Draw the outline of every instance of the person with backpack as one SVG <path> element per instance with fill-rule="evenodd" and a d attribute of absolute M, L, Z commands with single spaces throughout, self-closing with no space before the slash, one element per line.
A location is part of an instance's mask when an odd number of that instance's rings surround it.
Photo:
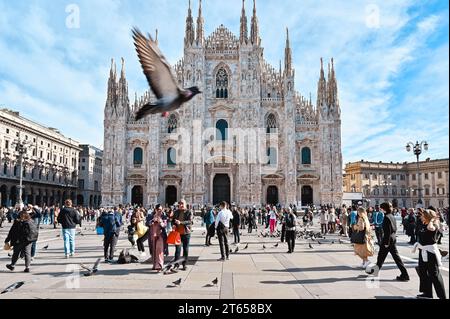
<path fill-rule="evenodd" d="M 64 250 L 66 259 L 75 255 L 75 230 L 77 224 L 81 225 L 81 217 L 78 213 L 72 206 L 72 202 L 69 198 L 65 202 L 65 206 L 61 209 L 57 217 L 57 221 L 62 227 L 62 233 L 64 241 Z"/>
<path fill-rule="evenodd" d="M 5 266 L 10 270 L 14 271 L 16 263 L 19 258 L 19 256 L 23 254 L 25 261 L 25 268 L 24 272 L 30 272 L 31 256 L 31 250 L 32 242 L 37 241 L 38 237 L 38 231 L 37 226 L 31 219 L 30 214 L 26 210 L 22 210 L 19 215 L 19 218 L 15 220 L 13 225 L 10 230 L 6 239 L 5 240 L 5 245 L 13 248 L 13 253 L 11 263 Z"/>
<path fill-rule="evenodd" d="M 296 225 L 297 223 L 296 216 L 293 211 L 291 207 L 287 208 L 287 214 L 285 217 L 285 235 L 286 241 L 288 245 L 288 252 L 286 253 L 293 253 L 294 251 L 295 246 L 296 230 Z"/>
<path fill-rule="evenodd" d="M 102 215 L 100 221 L 99 225 L 104 228 L 104 254 L 105 262 L 108 263 L 112 262 L 114 258 L 114 253 L 120 232 L 120 228 L 122 225 L 122 215 L 116 210 L 109 210 L 107 213 Z"/>

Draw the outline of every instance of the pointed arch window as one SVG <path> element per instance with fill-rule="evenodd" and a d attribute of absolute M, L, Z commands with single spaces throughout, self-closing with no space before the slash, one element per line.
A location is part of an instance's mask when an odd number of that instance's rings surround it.
<path fill-rule="evenodd" d="M 228 74 L 225 68 L 221 67 L 217 72 L 216 77 L 216 98 L 228 99 L 228 87 L 229 83 Z"/>
<path fill-rule="evenodd" d="M 308 147 L 304 147 L 301 152 L 302 161 L 302 164 L 307 165 L 311 164 L 311 149 Z"/>
<path fill-rule="evenodd" d="M 268 115 L 266 122 L 266 132 L 269 133 L 277 133 L 277 121 L 275 115 L 271 113 L 271 114 Z"/>
<path fill-rule="evenodd" d="M 141 166 L 143 162 L 143 152 L 142 148 L 138 147 L 134 149 L 133 156 L 133 162 L 135 166 Z"/>
<path fill-rule="evenodd" d="M 176 115 L 173 114 L 169 116 L 168 123 L 168 133 L 174 133 L 178 127 L 178 121 Z"/>

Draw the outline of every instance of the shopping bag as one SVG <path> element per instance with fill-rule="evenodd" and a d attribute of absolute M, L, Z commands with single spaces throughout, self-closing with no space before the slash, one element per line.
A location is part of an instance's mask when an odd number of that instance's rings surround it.
<path fill-rule="evenodd" d="M 181 243 L 181 237 L 179 232 L 175 230 L 174 230 L 170 232 L 167 238 L 167 244 L 172 245 L 180 245 Z"/>
<path fill-rule="evenodd" d="M 96 231 L 97 235 L 102 235 L 104 234 L 104 230 L 103 227 L 98 226 L 97 228 L 96 226 Z"/>

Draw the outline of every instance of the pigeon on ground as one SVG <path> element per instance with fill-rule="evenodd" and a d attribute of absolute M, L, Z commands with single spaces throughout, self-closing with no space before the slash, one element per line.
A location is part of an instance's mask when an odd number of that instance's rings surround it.
<path fill-rule="evenodd" d="M 80 267 L 88 271 L 88 273 L 85 273 L 84 276 L 90 276 L 96 274 L 98 271 L 98 267 L 101 260 L 102 259 L 98 258 L 95 263 L 92 269 L 82 264 L 81 263 Z"/>
<path fill-rule="evenodd" d="M 263 249 L 266 249 L 266 247 L 263 243 Z"/>
<path fill-rule="evenodd" d="M 230 247 L 229 252 L 231 255 L 233 252 L 233 251 Z"/>
<path fill-rule="evenodd" d="M 339 244 L 343 244 L 342 240 L 340 238 L 339 240 Z"/>
<path fill-rule="evenodd" d="M 335 243 L 334 240 L 330 243 L 333 244 Z"/>
<path fill-rule="evenodd" d="M 319 241 L 317 241 L 319 245 L 323 244 Z"/>
<path fill-rule="evenodd" d="M 163 113 L 163 116 L 167 116 L 167 112 L 180 108 L 184 103 L 189 101 L 196 95 L 202 93 L 196 86 L 185 89 L 179 87 L 176 80 L 173 75 L 174 73 L 171 67 L 159 49 L 156 42 L 151 37 L 147 38 L 136 28 L 132 30 L 134 42 L 138 57 L 149 85 L 158 100 L 154 103 L 150 103 L 143 106 L 136 112 L 136 121 L 141 119 L 150 114 Z"/>
<path fill-rule="evenodd" d="M 173 283 L 175 286 L 179 286 L 181 283 L 182 279 L 180 277 L 179 279 L 173 282 Z"/>
<path fill-rule="evenodd" d="M 276 243 L 274 246 L 274 247 L 278 247 L 279 243 Z"/>
<path fill-rule="evenodd" d="M 237 253 L 239 251 L 239 247 L 236 247 L 234 253 Z"/>
<path fill-rule="evenodd" d="M 3 290 L 0 294 L 2 294 L 6 293 L 11 292 L 19 288 L 25 284 L 25 282 L 24 281 L 21 281 L 17 282 L 9 286 Z"/>
<path fill-rule="evenodd" d="M 313 249 L 313 247 L 309 242 L 309 248 Z"/>
<path fill-rule="evenodd" d="M 8 253 L 8 257 L 12 257 L 12 254 L 10 253 Z"/>
<path fill-rule="evenodd" d="M 218 283 L 218 278 L 216 277 L 212 282 L 213 285 L 217 285 Z"/>
<path fill-rule="evenodd" d="M 248 248 L 249 244 L 247 243 L 245 247 L 242 249 L 244 250 Z"/>
<path fill-rule="evenodd" d="M 205 234 L 205 232 L 203 232 L 202 235 L 203 237 Z"/>
<path fill-rule="evenodd" d="M 47 245 L 42 248 L 45 250 L 47 250 L 49 247 L 48 243 Z"/>
<path fill-rule="evenodd" d="M 57 234 L 56 237 L 60 237 L 60 234 Z"/>

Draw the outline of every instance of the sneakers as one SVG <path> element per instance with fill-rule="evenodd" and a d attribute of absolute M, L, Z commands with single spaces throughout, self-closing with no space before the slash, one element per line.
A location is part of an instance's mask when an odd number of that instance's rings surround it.
<path fill-rule="evenodd" d="M 68 256 L 73 257 L 75 256 L 75 253 L 72 253 Z"/>
<path fill-rule="evenodd" d="M 7 268 L 11 271 L 14 271 L 15 267 L 9 264 L 5 266 L 7 267 L 5 268 Z"/>
<path fill-rule="evenodd" d="M 432 296 L 429 296 L 423 293 L 416 296 L 418 297 L 416 298 L 421 299 L 433 299 Z"/>
<path fill-rule="evenodd" d="M 225 259 L 226 258 L 222 257 L 217 260 L 218 261 L 225 261 Z"/>
<path fill-rule="evenodd" d="M 30 273 L 30 268 L 25 268 L 24 271 L 24 273 Z"/>

